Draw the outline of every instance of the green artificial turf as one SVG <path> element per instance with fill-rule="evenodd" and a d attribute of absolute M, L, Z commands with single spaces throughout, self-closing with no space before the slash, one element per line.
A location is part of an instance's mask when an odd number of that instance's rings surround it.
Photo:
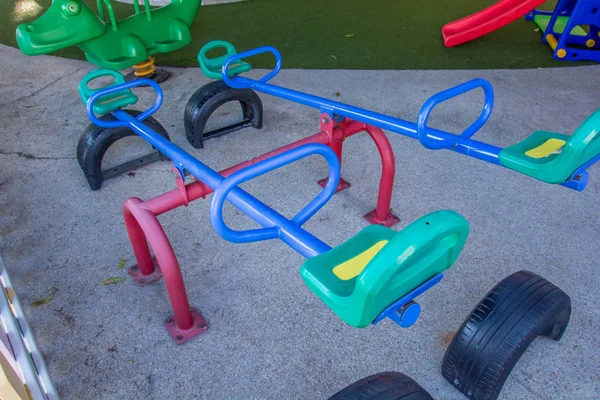
<path fill-rule="evenodd" d="M 541 33 L 536 25 L 522 18 L 495 32 L 459 47 L 448 49 L 443 46 L 441 32 L 444 24 L 489 6 L 494 0 L 424 0 L 418 1 L 388 0 L 355 1 L 349 0 L 249 0 L 245 2 L 202 7 L 192 28 L 193 42 L 177 52 L 157 55 L 157 65 L 197 66 L 196 55 L 202 45 L 211 40 L 220 39 L 234 43 L 239 51 L 265 45 L 276 46 L 283 55 L 283 68 L 363 69 L 471 69 L 556 67 L 576 64 L 554 60 L 550 48 L 541 42 Z M 9 20 L 0 22 L 0 43 L 16 46 L 14 31 L 18 23 L 30 21 L 43 12 L 52 0 L 35 0 L 43 8 L 35 14 L 15 11 L 21 3 L 34 0 L 0 0 L 0 18 Z M 133 5 L 113 2 L 118 19 L 133 13 Z M 54 54 L 59 56 L 83 59 L 83 53 L 76 46 Z M 258 57 L 251 61 L 255 67 L 272 67 L 272 60 L 267 57 Z M 551 0 L 544 8 L 551 9 L 555 3 Z M 83 0 L 90 5 L 95 9 L 95 1 Z"/>

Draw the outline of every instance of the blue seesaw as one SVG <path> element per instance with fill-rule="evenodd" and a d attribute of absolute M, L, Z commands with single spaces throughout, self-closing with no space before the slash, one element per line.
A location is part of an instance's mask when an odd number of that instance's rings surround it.
<path fill-rule="evenodd" d="M 214 59 L 222 62 L 221 77 L 228 86 L 237 89 L 251 89 L 318 109 L 337 121 L 352 119 L 418 140 L 425 147 L 433 150 L 446 149 L 514 170 L 547 183 L 558 184 L 580 191 L 584 189 L 588 182 L 588 168 L 600 159 L 600 110 L 594 111 L 571 136 L 545 131 L 536 131 L 523 141 L 507 148 L 502 148 L 472 139 L 473 135 L 487 122 L 492 112 L 494 101 L 494 93 L 491 84 L 483 79 L 475 79 L 438 93 L 429 98 L 420 110 L 416 123 L 285 88 L 268 83 L 281 69 L 282 59 L 278 50 L 270 46 L 266 46 L 236 54 L 233 47 L 220 46 L 228 50 L 227 57 L 221 56 Z M 485 96 L 483 108 L 478 119 L 459 135 L 426 126 L 432 110 L 440 103 L 481 87 Z M 275 68 L 263 77 L 257 80 L 238 75 L 237 67 L 244 59 L 264 53 L 271 53 L 275 58 Z M 208 67 L 216 68 L 217 63 L 209 63 L 205 61 L 201 66 L 205 75 L 213 76 L 215 71 L 211 71 Z M 211 49 L 217 47 L 212 41 L 203 47 Z M 205 52 L 199 51 L 206 58 Z"/>
<path fill-rule="evenodd" d="M 301 227 L 334 195 L 340 179 L 340 163 L 334 151 L 323 144 L 310 144 L 302 145 L 246 167 L 225 178 L 145 125 L 144 120 L 158 110 L 163 100 L 162 89 L 154 82 L 147 79 L 139 79 L 128 83 L 116 84 L 97 90 L 82 91 L 82 96 L 87 105 L 87 114 L 92 122 L 102 128 L 128 127 L 171 160 L 181 177 L 187 172 L 215 191 L 210 204 L 210 220 L 216 232 L 226 240 L 237 243 L 244 243 L 275 239 L 279 239 L 308 259 L 301 267 L 301 275 L 307 285 L 334 313 L 351 326 L 362 327 L 377 323 L 387 317 L 404 328 L 413 325 L 420 313 L 420 307 L 414 299 L 440 281 L 444 271 L 453 265 L 463 247 L 469 232 L 468 222 L 456 212 L 447 210 L 431 213 L 414 222 L 399 232 L 380 225 L 369 225 L 352 238 L 333 249 Z M 170 245 L 162 239 L 164 234 L 151 210 L 150 201 L 156 208 L 160 202 L 169 202 L 167 193 L 143 204 L 139 199 L 128 199 L 124 208 L 126 215 L 133 215 L 134 221 L 126 216 L 126 224 L 138 263 L 136 270 L 142 269 L 144 257 L 151 257 L 141 249 L 148 241 L 152 245 L 157 263 L 164 276 L 176 318 L 166 323 L 178 344 L 206 330 L 206 324 L 196 310 L 190 310 L 180 272 Z M 328 180 L 323 190 L 293 218 L 288 219 L 242 189 L 237 185 L 311 155 L 321 155 L 329 166 Z M 121 109 L 123 98 L 132 98 L 130 88 L 147 84 L 156 91 L 156 100 L 153 106 L 135 117 Z M 234 231 L 225 224 L 222 214 L 225 199 L 263 227 L 244 231 Z M 146 284 L 155 277 L 149 272 L 137 281 Z M 114 75 L 114 71 L 93 71 L 94 76 Z M 100 118 L 95 114 L 110 112 L 112 119 Z M 169 323 L 178 325 L 171 330 Z"/>
<path fill-rule="evenodd" d="M 163 100 L 162 89 L 155 83 L 146 79 L 116 84 L 97 90 L 87 88 L 91 76 L 114 75 L 115 71 L 101 70 L 83 78 L 86 89 L 80 90 L 90 121 L 104 129 L 127 127 L 148 142 L 173 162 L 181 181 L 187 172 L 214 191 L 210 206 L 211 223 L 218 234 L 229 241 L 241 244 L 278 238 L 307 259 L 299 270 L 305 283 L 334 313 L 351 326 L 364 327 L 388 317 L 403 327 L 411 326 L 419 316 L 420 308 L 413 300 L 441 280 L 443 272 L 454 264 L 470 232 L 467 221 L 454 211 L 439 211 L 426 215 L 399 232 L 379 225 L 369 226 L 342 244 L 332 248 L 301 227 L 335 194 L 340 178 L 340 162 L 332 148 L 319 144 L 301 145 L 245 167 L 225 177 L 173 144 L 145 124 L 144 120 L 158 110 Z M 222 78 L 231 88 L 250 88 L 319 109 L 324 116 L 340 123 L 349 118 L 414 138 L 430 149 L 447 149 L 519 171 L 544 181 L 582 190 L 587 183 L 587 167 L 598 160 L 599 142 L 596 128 L 600 115 L 597 111 L 571 137 L 539 131 L 518 145 L 504 149 L 470 139 L 489 119 L 493 104 L 493 92 L 490 83 L 481 79 L 473 80 L 435 95 L 424 104 L 416 124 L 392 117 L 273 85 L 268 83 L 281 69 L 281 56 L 275 48 L 264 47 L 230 56 L 221 66 Z M 176 257 L 155 216 L 188 202 L 187 187 L 181 183 L 180 190 L 167 193 L 146 202 L 134 198 L 127 201 L 124 210 L 128 232 L 138 262 L 136 279 L 141 285 L 157 278 L 146 241 L 153 247 L 157 265 L 163 273 L 175 315 L 174 321 L 165 323 L 179 344 L 207 329 L 205 322 L 196 310 L 190 309 Z M 237 186 L 242 183 L 311 155 L 324 156 L 329 168 L 329 176 L 322 192 L 290 220 Z M 461 134 L 457 135 L 427 127 L 428 116 L 437 104 L 476 88 L 483 88 L 485 101 L 480 117 Z M 271 52 L 276 58 L 276 68 L 259 80 L 227 74 L 233 62 L 265 52 Z M 224 223 L 222 212 L 226 199 L 260 225 L 260 229 L 234 231 Z M 134 117 L 120 108 L 138 101 L 129 89 L 144 85 L 150 86 L 157 92 L 154 106 Z M 110 113 L 111 118 L 98 118 L 96 114 Z M 196 193 L 195 198 L 204 196 Z"/>

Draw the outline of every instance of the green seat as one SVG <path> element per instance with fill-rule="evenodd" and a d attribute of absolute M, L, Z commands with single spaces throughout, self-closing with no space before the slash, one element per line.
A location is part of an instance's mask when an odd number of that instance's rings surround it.
<path fill-rule="evenodd" d="M 121 108 L 134 104 L 138 101 L 138 97 L 128 89 L 124 89 L 115 93 L 103 96 L 100 97 L 95 103 L 93 109 L 94 113 L 98 115 L 102 115 Z M 79 86 L 79 92 L 84 104 L 87 104 L 87 100 L 99 89 L 94 90 L 90 89 L 88 85 L 90 81 L 103 76 L 113 77 L 114 82 L 107 86 L 110 86 L 125 83 L 125 79 L 122 74 L 116 71 L 108 69 L 97 69 L 99 70 L 94 70 L 84 76 Z"/>
<path fill-rule="evenodd" d="M 235 47 L 229 42 L 217 40 L 218 41 L 212 41 L 203 46 L 198 55 L 198 61 L 202 71 L 205 76 L 212 79 L 221 79 L 222 76 L 221 71 L 223 64 L 231 57 L 237 54 Z M 240 60 L 237 60 L 229 65 L 228 72 L 228 76 L 234 76 L 251 70 L 251 64 Z M 207 57 L 207 52 L 219 48 L 224 48 L 226 52 L 220 56 L 212 58 Z"/>
<path fill-rule="evenodd" d="M 469 233 L 468 223 L 462 216 L 453 211 L 439 211 L 427 215 L 414 222 L 400 232 L 378 225 L 369 226 L 347 241 L 329 251 L 309 259 L 301 266 L 301 276 L 308 287 L 337 315 L 349 325 L 360 328 L 368 326 L 385 308 L 434 276 L 451 267 L 459 255 Z"/>
<path fill-rule="evenodd" d="M 147 61 L 149 54 L 143 42 L 136 35 L 108 30 L 106 33 L 99 37 L 79 45 L 85 53 L 86 59 L 93 64 L 101 66 L 106 69 L 121 70 L 128 68 L 136 64 Z M 118 46 L 114 43 L 121 43 Z"/>
<path fill-rule="evenodd" d="M 555 184 L 562 183 L 568 180 L 578 168 L 582 166 L 600 153 L 600 139 L 598 134 L 600 130 L 600 109 L 589 116 L 571 136 L 545 131 L 537 131 L 523 141 L 502 150 L 499 154 L 499 164 L 545 182 Z"/>

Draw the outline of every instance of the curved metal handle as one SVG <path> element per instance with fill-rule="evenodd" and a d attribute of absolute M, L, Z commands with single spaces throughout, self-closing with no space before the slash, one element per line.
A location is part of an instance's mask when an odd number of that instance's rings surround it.
<path fill-rule="evenodd" d="M 487 80 L 477 78 L 431 96 L 424 104 L 419 113 L 417 123 L 417 130 L 418 138 L 422 145 L 429 149 L 439 149 L 448 148 L 454 146 L 454 141 L 450 139 L 434 139 L 427 135 L 427 121 L 433 109 L 439 104 L 457 96 L 477 88 L 482 88 L 485 96 L 482 112 L 477 120 L 463 132 L 459 135 L 452 135 L 462 137 L 468 139 L 480 129 L 487 121 L 491 115 L 494 101 L 494 94 L 492 86 Z"/>
<path fill-rule="evenodd" d="M 78 87 L 78 90 L 84 102 L 85 103 L 92 94 L 101 89 L 90 89 L 88 85 L 92 81 L 97 78 L 106 76 L 114 78 L 114 82 L 106 87 L 114 85 L 125 83 L 125 79 L 122 74 L 117 71 L 110 69 L 103 69 L 99 69 L 93 70 L 85 75 L 82 79 Z"/>
<path fill-rule="evenodd" d="M 214 192 L 210 206 L 210 216 L 211 222 L 216 232 L 226 240 L 238 243 L 243 243 L 273 239 L 279 236 L 279 226 L 242 231 L 236 231 L 229 228 L 223 220 L 223 206 L 228 194 L 240 184 L 261 175 L 316 153 L 322 155 L 327 162 L 329 169 L 329 177 L 324 189 L 291 220 L 300 227 L 321 208 L 335 193 L 340 177 L 340 163 L 335 153 L 327 146 L 320 144 L 308 144 L 293 149 L 247 167 L 235 173 L 224 179 Z"/>
<path fill-rule="evenodd" d="M 114 121 L 100 120 L 94 113 L 93 108 L 94 104 L 100 97 L 114 93 L 122 90 L 140 86 L 150 86 L 156 91 L 156 99 L 154 104 L 148 109 L 140 114 L 135 118 L 139 121 L 142 121 L 147 118 L 159 109 L 162 104 L 163 98 L 163 92 L 159 85 L 155 82 L 149 79 L 144 78 L 121 84 L 115 85 L 100 89 L 90 96 L 88 100 L 87 99 L 86 109 L 88 116 L 92 123 L 102 128 L 111 128 L 124 127 L 129 125 L 129 123 L 124 121 Z"/>
<path fill-rule="evenodd" d="M 255 82 L 260 82 L 265 83 L 277 75 L 281 69 L 282 61 L 281 55 L 277 49 L 271 46 L 263 46 L 258 48 L 239 53 L 229 58 L 222 66 L 222 78 L 225 83 L 232 88 L 241 89 L 252 88 Z M 266 75 L 257 81 L 239 76 L 229 77 L 227 72 L 230 64 L 235 61 L 254 56 L 263 53 L 271 53 L 274 55 L 276 62 L 274 69 Z"/>
<path fill-rule="evenodd" d="M 203 74 L 207 77 L 213 79 L 221 79 L 221 75 L 218 72 L 218 67 L 223 65 L 223 62 L 237 53 L 234 45 L 228 42 L 220 40 L 215 40 L 204 45 L 198 53 L 198 61 Z M 210 51 L 219 48 L 225 49 L 225 54 L 210 59 L 206 54 Z"/>

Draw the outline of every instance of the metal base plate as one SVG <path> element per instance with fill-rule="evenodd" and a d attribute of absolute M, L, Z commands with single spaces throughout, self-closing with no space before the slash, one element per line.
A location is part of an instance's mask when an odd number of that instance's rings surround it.
<path fill-rule="evenodd" d="M 374 210 L 362 216 L 371 224 L 377 224 L 382 225 L 386 227 L 390 227 L 400 222 L 400 218 L 393 214 L 391 210 L 389 211 L 387 216 L 385 220 L 381 221 L 380 221 L 376 219 L 376 210 Z"/>
<path fill-rule="evenodd" d="M 157 151 L 153 152 L 138 158 L 128 161 L 124 163 L 108 169 L 102 171 L 102 179 L 105 180 L 119 175 L 136 169 L 153 162 L 161 160 L 162 158 L 161 154 Z"/>
<path fill-rule="evenodd" d="M 139 286 L 142 286 L 150 284 L 159 280 L 163 277 L 162 273 L 154 257 L 152 259 L 155 269 L 153 273 L 149 275 L 143 275 L 139 269 L 137 264 L 129 268 L 129 272 L 133 277 Z"/>
<path fill-rule="evenodd" d="M 191 311 L 193 319 L 193 324 L 191 328 L 187 330 L 182 330 L 178 328 L 174 320 L 170 319 L 164 322 L 165 326 L 177 344 L 182 344 L 208 330 L 208 324 L 198 310 L 192 307 L 190 311 Z"/>
<path fill-rule="evenodd" d="M 350 183 L 346 181 L 342 178 L 340 178 L 338 185 L 336 189 L 335 193 L 337 193 L 350 187 L 351 185 Z M 325 178 L 320 180 L 319 179 L 318 183 L 323 189 L 326 185 L 328 178 Z"/>

